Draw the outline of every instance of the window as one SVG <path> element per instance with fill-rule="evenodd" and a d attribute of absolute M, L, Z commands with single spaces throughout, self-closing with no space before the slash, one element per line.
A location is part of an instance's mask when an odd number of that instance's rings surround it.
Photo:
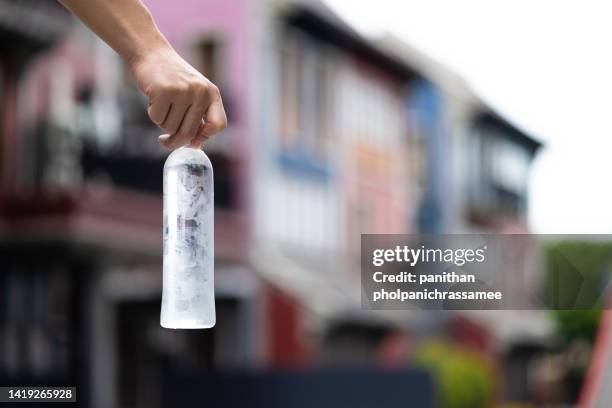
<path fill-rule="evenodd" d="M 300 101 L 302 100 L 301 91 L 301 49 L 302 45 L 297 36 L 293 35 L 288 37 L 280 55 L 280 82 L 279 131 L 282 148 L 288 150 L 296 146 L 301 132 L 300 125 Z"/>
<path fill-rule="evenodd" d="M 532 154 L 530 150 L 500 130 L 489 126 L 476 128 L 471 136 L 468 147 L 469 175 L 469 208 L 472 218 L 482 221 L 491 220 L 499 216 L 524 217 L 526 210 L 526 200 L 528 173 Z"/>
<path fill-rule="evenodd" d="M 317 172 L 327 165 L 327 161 L 331 132 L 333 97 L 332 81 L 333 69 L 333 51 L 326 46 L 296 29 L 288 29 L 279 53 L 279 67 L 280 71 L 278 121 L 279 140 L 283 162 L 311 169 Z"/>
<path fill-rule="evenodd" d="M 330 110 L 332 105 L 331 101 L 332 97 L 332 92 L 330 88 L 330 81 L 331 69 L 324 54 L 323 58 L 319 58 L 315 63 L 315 84 L 314 101 L 315 105 L 314 110 L 316 127 L 313 136 L 313 143 L 314 153 L 321 158 L 325 158 L 327 151 L 327 145 L 330 139 L 330 133 L 331 115 Z"/>
<path fill-rule="evenodd" d="M 500 188 L 516 194 L 521 195 L 525 193 L 526 183 L 530 161 L 530 156 L 527 150 L 521 146 L 499 137 L 492 145 L 492 155 L 494 159 L 492 163 L 492 171 L 491 175 L 494 184 Z"/>

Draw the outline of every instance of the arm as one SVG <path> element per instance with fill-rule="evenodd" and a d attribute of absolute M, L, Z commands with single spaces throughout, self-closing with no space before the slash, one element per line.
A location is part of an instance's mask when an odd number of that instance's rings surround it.
<path fill-rule="evenodd" d="M 224 129 L 228 124 L 218 88 L 179 56 L 156 26 L 146 7 L 138 0 L 59 0 L 62 4 L 83 21 L 93 31 L 116 51 L 127 63 L 140 89 L 149 99 L 148 114 L 152 121 L 167 133 L 158 138 L 162 144 L 171 149 L 190 144 L 194 147 L 200 147 L 206 139 Z"/>

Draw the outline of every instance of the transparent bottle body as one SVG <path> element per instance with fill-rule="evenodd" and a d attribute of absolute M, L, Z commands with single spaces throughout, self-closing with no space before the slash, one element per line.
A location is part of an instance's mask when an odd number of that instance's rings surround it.
<path fill-rule="evenodd" d="M 213 170 L 210 161 L 203 151 L 187 147 L 183 147 L 171 153 L 164 166 L 163 183 L 164 194 L 163 257 L 163 279 L 162 302 L 160 325 L 167 328 L 209 328 L 214 326 L 216 321 L 214 294 L 214 205 Z"/>

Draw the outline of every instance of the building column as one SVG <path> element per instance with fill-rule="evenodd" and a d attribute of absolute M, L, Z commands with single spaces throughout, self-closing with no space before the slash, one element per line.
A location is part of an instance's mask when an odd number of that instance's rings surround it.
<path fill-rule="evenodd" d="M 1 99 L 0 112 L 0 133 L 2 149 L 0 153 L 1 157 L 0 161 L 2 189 L 4 193 L 13 192 L 15 188 L 17 161 L 17 147 L 16 120 L 18 71 L 17 64 L 10 59 L 0 62 L 0 95 Z"/>

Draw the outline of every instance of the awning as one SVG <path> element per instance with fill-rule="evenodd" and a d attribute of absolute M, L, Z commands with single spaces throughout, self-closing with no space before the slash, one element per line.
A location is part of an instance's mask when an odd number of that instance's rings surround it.
<path fill-rule="evenodd" d="M 359 264 L 352 266 L 343 261 L 341 254 L 333 252 L 291 247 L 287 245 L 268 243 L 255 245 L 251 253 L 251 262 L 257 273 L 267 282 L 290 296 L 314 317 L 312 329 L 316 330 L 318 325 L 324 325 L 330 322 L 345 321 L 383 324 L 398 328 L 413 328 L 421 323 L 427 312 L 418 310 L 404 310 L 382 311 L 363 310 L 361 306 L 361 284 Z"/>

